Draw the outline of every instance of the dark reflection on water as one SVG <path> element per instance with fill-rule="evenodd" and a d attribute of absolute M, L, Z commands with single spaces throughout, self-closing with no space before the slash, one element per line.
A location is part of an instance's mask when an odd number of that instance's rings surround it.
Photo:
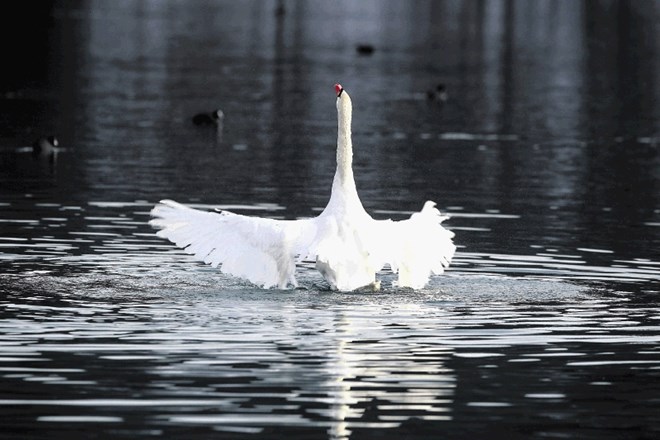
<path fill-rule="evenodd" d="M 653 1 L 315 2 L 118 2 L 14 4 L 1 14 L 0 45 L 6 60 L 0 85 L 0 401 L 4 438 L 100 437 L 233 438 L 480 438 L 486 432 L 516 438 L 654 438 L 660 436 L 658 286 L 660 279 L 660 120 L 658 3 Z M 219 205 L 239 212 L 284 219 L 315 215 L 327 202 L 334 167 L 335 115 L 332 85 L 339 80 L 353 94 L 356 179 L 366 208 L 377 217 L 404 218 L 430 198 L 451 215 L 459 251 L 451 270 L 419 292 L 392 289 L 392 274 L 384 273 L 385 292 L 373 295 L 328 293 L 314 270 L 302 268 L 299 278 L 306 290 L 266 292 L 197 264 L 155 236 L 146 223 L 152 203 L 166 197 L 208 208 Z M 39 136 L 56 134 L 64 148 L 53 160 L 34 158 L 27 147 Z M 226 114 L 222 131 L 191 124 L 193 114 L 220 108 Z M 18 48 L 10 23 L 21 18 L 31 23 L 33 37 Z M 426 93 L 442 82 L 449 98 L 429 100 Z M 356 53 L 359 43 L 375 47 L 371 56 Z"/>

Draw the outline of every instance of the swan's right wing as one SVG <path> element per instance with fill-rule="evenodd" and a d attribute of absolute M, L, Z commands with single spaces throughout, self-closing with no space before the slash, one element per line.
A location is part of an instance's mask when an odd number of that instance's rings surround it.
<path fill-rule="evenodd" d="M 421 211 L 412 215 L 410 219 L 399 221 L 384 220 L 376 222 L 379 238 L 379 256 L 384 264 L 389 264 L 393 271 L 398 273 L 398 285 L 402 287 L 422 288 L 428 281 L 431 274 L 441 274 L 451 261 L 455 252 L 456 248 L 452 241 L 454 233 L 444 228 L 441 223 L 449 217 L 440 214 L 434 202 L 427 201 Z"/>
<path fill-rule="evenodd" d="M 284 288 L 289 284 L 297 285 L 294 275 L 296 256 L 308 254 L 310 245 L 316 234 L 315 219 L 289 220 L 279 220 L 245 216 L 225 211 L 219 212 L 200 211 L 169 200 L 162 200 L 150 213 L 154 217 L 149 223 L 161 230 L 156 234 L 171 241 L 200 260 L 215 267 L 220 265 L 223 272 L 249 280 L 253 283 L 267 288 L 277 286 Z"/>

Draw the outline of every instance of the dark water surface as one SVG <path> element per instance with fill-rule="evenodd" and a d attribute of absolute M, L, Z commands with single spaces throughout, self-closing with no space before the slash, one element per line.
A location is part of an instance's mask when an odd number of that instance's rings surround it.
<path fill-rule="evenodd" d="M 488 438 L 660 438 L 660 5 L 653 1 L 562 1 L 371 1 L 355 2 L 168 1 L 56 2 L 6 7 L 0 41 L 4 56 L 0 97 L 0 438 L 229 438 L 235 439 Z M 392 274 L 384 273 L 384 291 L 376 294 L 327 292 L 317 272 L 302 267 L 298 279 L 305 289 L 267 292 L 197 263 L 156 236 L 147 224 L 150 207 L 161 198 L 274 218 L 316 216 L 328 200 L 335 159 L 336 115 L 332 85 L 340 81 L 354 98 L 355 178 L 365 206 L 376 218 L 404 218 L 430 198 L 449 214 L 459 249 L 452 268 L 421 291 L 392 289 Z M 41 135 L 57 134 L 63 148 L 54 161 L 33 157 L 26 147 Z M 225 115 L 223 130 L 192 125 L 191 115 L 220 107 Z M 13 20 L 29 22 L 34 40 L 20 41 L 9 25 Z M 440 83 L 446 85 L 448 100 L 429 100 L 426 93 Z M 374 46 L 372 55 L 356 53 L 359 44 Z"/>

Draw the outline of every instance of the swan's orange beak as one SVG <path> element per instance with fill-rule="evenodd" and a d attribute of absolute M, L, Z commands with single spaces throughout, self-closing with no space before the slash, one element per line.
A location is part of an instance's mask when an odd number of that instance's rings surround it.
<path fill-rule="evenodd" d="M 336 83 L 334 87 L 338 98 L 340 97 L 344 89 L 343 88 L 340 84 Z"/>

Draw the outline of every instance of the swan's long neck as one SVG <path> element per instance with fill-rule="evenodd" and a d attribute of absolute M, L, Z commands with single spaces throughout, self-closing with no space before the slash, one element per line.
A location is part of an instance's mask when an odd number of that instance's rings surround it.
<path fill-rule="evenodd" d="M 346 92 L 337 100 L 338 120 L 337 157 L 337 168 L 335 177 L 340 179 L 345 183 L 354 183 L 352 167 L 352 157 L 353 153 L 351 133 L 352 108 L 350 98 Z"/>
<path fill-rule="evenodd" d="M 352 165 L 353 150 L 351 136 L 352 104 L 349 96 L 344 90 L 337 100 L 338 120 L 338 127 L 337 150 L 336 156 L 337 162 L 337 167 L 333 182 L 331 198 L 328 206 L 335 210 L 346 210 L 354 212 L 358 211 L 365 212 L 358 195 L 353 174 Z"/>

